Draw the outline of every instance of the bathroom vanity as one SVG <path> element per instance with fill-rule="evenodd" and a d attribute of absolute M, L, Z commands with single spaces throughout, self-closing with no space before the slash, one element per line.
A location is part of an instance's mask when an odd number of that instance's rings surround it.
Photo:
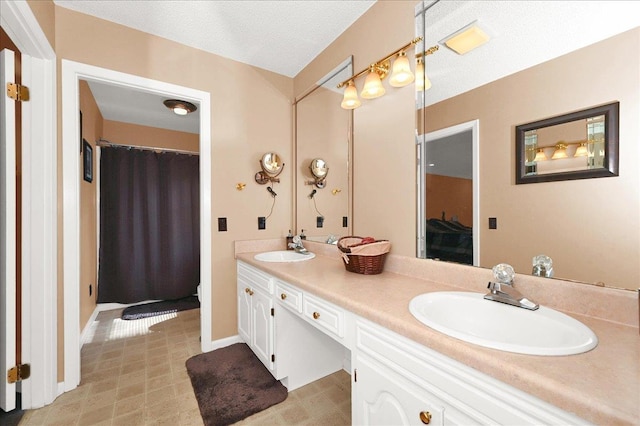
<path fill-rule="evenodd" d="M 637 328 L 586 316 L 577 316 L 601 338 L 598 347 L 587 353 L 565 357 L 530 356 L 494 350 L 463 342 L 440 333 L 420 323 L 409 314 L 408 305 L 412 297 L 426 292 L 460 290 L 454 286 L 409 274 L 392 273 L 389 269 L 401 270 L 407 267 L 399 257 L 380 275 L 366 276 L 346 272 L 337 254 L 319 255 L 309 261 L 294 263 L 267 263 L 254 260 L 255 253 L 238 253 L 238 326 L 240 335 L 277 379 L 281 379 L 289 391 L 343 368 L 352 374 L 352 424 L 521 424 L 633 424 L 638 421 L 639 337 Z M 481 291 L 487 281 L 480 278 L 479 286 L 463 290 Z M 412 268 L 419 264 L 407 259 Z"/>

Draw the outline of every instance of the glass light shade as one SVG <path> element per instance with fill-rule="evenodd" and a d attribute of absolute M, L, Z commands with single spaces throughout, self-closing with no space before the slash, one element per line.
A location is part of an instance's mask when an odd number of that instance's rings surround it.
<path fill-rule="evenodd" d="M 415 79 L 416 81 L 416 90 L 419 91 L 424 91 L 425 83 L 424 63 L 423 63 L 421 59 L 418 59 L 416 65 Z"/>
<path fill-rule="evenodd" d="M 390 85 L 394 87 L 403 87 L 413 82 L 414 80 L 414 76 L 412 72 L 411 72 L 409 60 L 404 52 L 401 52 L 395 60 L 393 66 L 392 70 L 392 74 L 390 78 Z"/>
<path fill-rule="evenodd" d="M 345 90 L 343 100 L 340 106 L 344 109 L 353 109 L 357 108 L 361 105 L 361 101 L 358 98 L 357 90 L 353 82 L 351 80 Z"/>
<path fill-rule="evenodd" d="M 489 40 L 489 36 L 474 22 L 461 30 L 448 39 L 444 41 L 445 45 L 460 55 L 467 53 L 485 43 Z"/>
<path fill-rule="evenodd" d="M 566 150 L 566 145 L 561 143 L 557 143 L 559 144 L 556 144 L 556 149 L 551 157 L 553 160 L 558 159 L 568 158 Z"/>
<path fill-rule="evenodd" d="M 581 143 L 574 154 L 574 157 L 587 156 L 587 150 L 586 145 L 585 143 Z"/>
<path fill-rule="evenodd" d="M 180 107 L 175 107 L 174 106 L 173 111 L 175 114 L 183 116 L 188 114 L 188 110 L 186 108 Z"/>
<path fill-rule="evenodd" d="M 547 159 L 547 158 L 542 148 L 538 149 L 538 150 L 534 159 L 535 162 L 546 161 Z"/>
<path fill-rule="evenodd" d="M 367 76 L 365 82 L 364 86 L 361 93 L 361 97 L 367 99 L 373 99 L 381 96 L 385 94 L 385 90 L 381 83 L 380 76 L 372 69 Z"/>

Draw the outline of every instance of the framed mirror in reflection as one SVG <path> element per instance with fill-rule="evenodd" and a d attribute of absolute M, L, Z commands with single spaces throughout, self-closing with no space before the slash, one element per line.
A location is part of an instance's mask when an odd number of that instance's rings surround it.
<path fill-rule="evenodd" d="M 619 103 L 615 102 L 534 122 L 516 126 L 516 184 L 520 184 L 616 176 L 618 175 L 619 118 Z"/>
<path fill-rule="evenodd" d="M 343 94 L 341 89 L 337 89 L 336 85 L 353 74 L 352 58 L 349 57 L 324 76 L 312 87 L 296 100 L 294 105 L 296 130 L 295 139 L 296 171 L 295 188 L 295 221 L 294 228 L 299 231 L 303 229 L 309 240 L 327 242 L 331 236 L 336 237 L 351 234 L 352 199 L 350 166 L 353 112 L 340 107 Z M 329 164 L 332 170 L 329 175 Z"/>

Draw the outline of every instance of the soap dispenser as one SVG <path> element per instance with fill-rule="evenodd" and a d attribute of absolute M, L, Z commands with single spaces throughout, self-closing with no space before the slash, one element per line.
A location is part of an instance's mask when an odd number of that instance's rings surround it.
<path fill-rule="evenodd" d="M 302 229 L 300 234 L 300 238 L 303 240 L 306 240 L 306 235 L 304 233 L 304 229 Z"/>
<path fill-rule="evenodd" d="M 287 250 L 293 250 L 293 248 L 289 246 L 292 242 L 293 244 L 293 236 L 290 229 L 289 229 L 288 234 L 286 237 L 286 244 Z"/>

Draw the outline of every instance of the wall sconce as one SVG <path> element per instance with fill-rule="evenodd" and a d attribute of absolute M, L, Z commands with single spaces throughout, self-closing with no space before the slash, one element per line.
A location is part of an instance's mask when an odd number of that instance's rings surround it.
<path fill-rule="evenodd" d="M 389 73 L 390 68 L 391 70 L 390 85 L 394 87 L 403 87 L 413 82 L 416 78 L 412 72 L 409 61 L 406 55 L 406 50 L 421 41 L 423 37 L 418 37 L 390 54 L 370 65 L 370 66 L 337 85 L 337 89 L 346 86 L 341 107 L 345 109 L 354 109 L 360 106 L 361 102 L 358 98 L 357 89 L 355 85 L 355 81 L 362 76 L 366 74 L 365 84 L 359 96 L 365 99 L 373 99 L 385 95 L 385 89 L 381 82 Z M 416 55 L 417 61 L 416 70 L 416 74 L 418 78 L 417 87 L 423 87 L 419 90 L 425 90 L 427 78 L 424 73 L 424 68 L 423 57 L 438 50 L 438 46 L 434 46 L 427 51 Z M 393 67 L 391 67 L 391 59 L 395 57 Z M 432 85 L 429 81 L 427 89 Z"/>
<path fill-rule="evenodd" d="M 175 113 L 175 114 L 183 116 L 188 114 L 197 110 L 197 106 L 194 104 L 186 101 L 173 99 L 168 100 L 162 101 L 164 105 Z"/>
<path fill-rule="evenodd" d="M 424 52 L 420 53 L 416 55 L 417 60 L 416 67 L 416 91 L 425 91 L 431 88 L 432 84 L 425 71 L 425 57 L 434 53 L 440 48 L 436 45 L 428 49 Z"/>
<path fill-rule="evenodd" d="M 278 154 L 271 152 L 264 154 L 260 162 L 262 170 L 255 174 L 255 181 L 259 184 L 263 185 L 269 182 L 279 182 L 279 179 L 277 177 L 282 171 L 285 164 L 281 160 Z"/>

